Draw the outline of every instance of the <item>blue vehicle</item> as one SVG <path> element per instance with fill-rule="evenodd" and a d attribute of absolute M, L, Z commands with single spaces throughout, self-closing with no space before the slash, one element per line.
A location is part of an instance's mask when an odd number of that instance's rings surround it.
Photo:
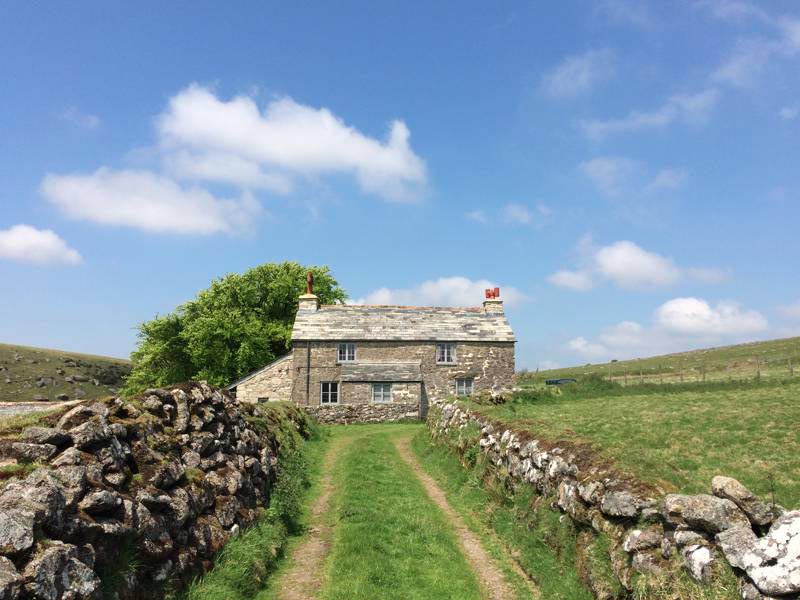
<path fill-rule="evenodd" d="M 560 385 L 572 383 L 577 383 L 577 380 L 574 378 L 559 378 L 557 379 L 548 379 L 545 381 L 546 385 Z"/>

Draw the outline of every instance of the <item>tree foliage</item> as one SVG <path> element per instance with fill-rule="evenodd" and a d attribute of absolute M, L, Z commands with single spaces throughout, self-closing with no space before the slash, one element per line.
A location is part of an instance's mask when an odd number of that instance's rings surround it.
<path fill-rule="evenodd" d="M 324 304 L 342 303 L 348 296 L 325 266 L 306 267 L 294 262 L 264 264 L 240 274 L 232 274 L 216 280 L 206 289 L 168 315 L 157 317 L 140 325 L 138 347 L 132 354 L 133 370 L 126 383 L 124 392 L 131 394 L 153 386 L 162 386 L 191 379 L 204 379 L 215 385 L 226 385 L 287 353 L 290 348 L 292 327 L 300 294 L 305 291 L 307 271 L 314 274 L 314 292 Z"/>

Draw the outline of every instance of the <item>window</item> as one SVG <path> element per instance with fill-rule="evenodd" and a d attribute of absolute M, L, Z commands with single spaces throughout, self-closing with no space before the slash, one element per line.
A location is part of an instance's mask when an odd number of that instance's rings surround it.
<path fill-rule="evenodd" d="M 436 345 L 436 362 L 447 364 L 456 362 L 455 343 L 441 343 Z"/>
<path fill-rule="evenodd" d="M 321 404 L 334 404 L 338 403 L 338 382 L 321 382 Z"/>
<path fill-rule="evenodd" d="M 392 387 L 390 383 L 374 383 L 372 386 L 372 401 L 375 402 L 383 402 L 383 403 L 392 401 L 392 396 L 391 391 Z"/>
<path fill-rule="evenodd" d="M 465 378 L 461 379 L 456 379 L 456 396 L 469 396 L 473 394 L 473 388 L 474 380 L 471 378 Z"/>
<path fill-rule="evenodd" d="M 350 362 L 355 361 L 356 357 L 356 348 L 354 343 L 338 343 L 338 362 Z"/>

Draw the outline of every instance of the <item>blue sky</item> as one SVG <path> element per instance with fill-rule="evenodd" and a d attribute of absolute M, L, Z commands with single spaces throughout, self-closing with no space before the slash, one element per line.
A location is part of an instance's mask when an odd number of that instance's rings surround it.
<path fill-rule="evenodd" d="M 477 305 L 488 283 L 499 285 L 517 336 L 520 367 L 567 365 L 800 333 L 800 280 L 797 267 L 800 202 L 800 9 L 794 1 L 754 4 L 736 0 L 639 3 L 611 0 L 555 3 L 322 3 L 294 6 L 290 3 L 119 3 L 83 2 L 79 4 L 7 3 L 0 9 L 0 327 L 1 341 L 123 356 L 134 347 L 137 323 L 173 309 L 217 277 L 268 261 L 292 260 L 329 266 L 354 301 Z"/>

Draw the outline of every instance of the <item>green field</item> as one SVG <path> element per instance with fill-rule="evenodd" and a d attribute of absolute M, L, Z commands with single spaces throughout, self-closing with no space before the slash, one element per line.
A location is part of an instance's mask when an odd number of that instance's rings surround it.
<path fill-rule="evenodd" d="M 672 383 L 679 382 L 762 378 L 785 378 L 793 375 L 800 376 L 800 337 L 789 338 L 699 350 L 653 357 L 598 364 L 594 364 L 529 373 L 519 374 L 519 384 L 524 385 L 541 382 L 548 378 L 577 377 L 597 375 L 624 383 L 633 384 L 642 382 L 653 383 Z"/>
<path fill-rule="evenodd" d="M 800 380 L 702 383 L 667 385 L 624 386 L 597 379 L 556 389 L 542 387 L 519 391 L 511 402 L 498 406 L 472 405 L 475 409 L 518 428 L 528 429 L 542 439 L 580 441 L 590 444 L 601 454 L 612 459 L 618 468 L 664 489 L 693 493 L 709 493 L 712 476 L 719 474 L 735 477 L 758 494 L 789 507 L 800 507 Z"/>
<path fill-rule="evenodd" d="M 15 345 L 0 344 L 0 402 L 35 401 L 56 401 L 59 395 L 65 395 L 71 400 L 82 398 L 91 399 L 107 396 L 122 385 L 123 378 L 127 375 L 130 369 L 130 362 L 123 359 Z"/>

